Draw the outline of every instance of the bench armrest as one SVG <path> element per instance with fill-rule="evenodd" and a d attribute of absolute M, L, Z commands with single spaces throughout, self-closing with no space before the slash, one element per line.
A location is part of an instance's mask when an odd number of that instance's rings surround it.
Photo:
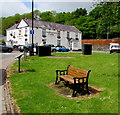
<path fill-rule="evenodd" d="M 85 78 L 87 79 L 89 77 L 80 77 L 80 78 L 75 77 L 73 78 L 74 80 L 74 84 L 76 84 L 76 79 L 78 79 L 79 84 L 82 79 L 82 82 L 80 83 L 84 83 L 85 82 L 84 79 Z M 89 80 L 86 81 L 87 83 L 88 81 Z"/>
<path fill-rule="evenodd" d="M 56 70 L 56 75 L 66 75 L 67 74 L 67 70 Z"/>

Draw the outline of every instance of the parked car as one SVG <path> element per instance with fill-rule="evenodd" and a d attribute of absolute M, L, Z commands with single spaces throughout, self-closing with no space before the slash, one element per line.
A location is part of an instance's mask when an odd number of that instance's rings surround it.
<path fill-rule="evenodd" d="M 12 46 L 8 46 L 4 43 L 0 42 L 0 51 L 3 52 L 7 52 L 11 53 L 13 51 L 13 47 Z"/>
<path fill-rule="evenodd" d="M 51 47 L 51 52 L 54 52 L 55 50 L 55 46 L 52 44 L 46 44 L 43 46 Z"/>
<path fill-rule="evenodd" d="M 71 51 L 69 49 L 63 46 L 56 46 L 54 50 L 57 51 L 62 52 L 66 52 Z"/>
<path fill-rule="evenodd" d="M 19 51 L 22 52 L 23 52 L 25 47 L 26 51 L 27 52 L 28 52 L 32 46 L 32 44 L 29 44 L 25 45 L 20 45 L 18 48 Z M 34 46 L 34 50 L 35 50 L 37 45 L 35 43 Z"/>
<path fill-rule="evenodd" d="M 120 44 L 116 43 L 110 43 L 110 53 L 115 53 L 113 52 L 120 53 Z"/>

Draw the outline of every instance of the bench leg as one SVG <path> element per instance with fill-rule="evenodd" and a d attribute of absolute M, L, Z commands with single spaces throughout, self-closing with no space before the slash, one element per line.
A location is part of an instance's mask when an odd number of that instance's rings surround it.
<path fill-rule="evenodd" d="M 76 97 L 75 89 L 74 91 L 73 89 L 72 97 Z"/>
<path fill-rule="evenodd" d="M 82 84 L 81 87 L 82 87 L 82 91 L 84 91 L 84 84 Z"/>
<path fill-rule="evenodd" d="M 77 85 L 78 84 L 73 84 L 73 90 L 72 97 L 76 97 L 77 91 L 76 93 Z"/>
<path fill-rule="evenodd" d="M 56 76 L 56 79 L 55 84 L 58 84 L 57 80 L 58 82 L 58 76 Z"/>
<path fill-rule="evenodd" d="M 89 94 L 88 83 L 86 83 L 86 89 L 88 96 Z"/>

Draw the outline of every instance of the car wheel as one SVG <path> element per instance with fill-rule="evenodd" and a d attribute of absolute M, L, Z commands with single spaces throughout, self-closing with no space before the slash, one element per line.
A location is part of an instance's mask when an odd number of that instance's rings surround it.
<path fill-rule="evenodd" d="M 52 49 L 52 52 L 56 52 L 55 48 L 53 51 Z"/>
<path fill-rule="evenodd" d="M 23 52 L 23 50 L 18 50 L 21 52 Z"/>
<path fill-rule="evenodd" d="M 62 52 L 61 48 L 59 51 L 60 52 Z"/>
<path fill-rule="evenodd" d="M 67 48 L 66 52 L 70 51 L 68 50 Z"/>
<path fill-rule="evenodd" d="M 10 54 L 13 50 L 12 49 L 8 49 L 8 51 Z"/>
<path fill-rule="evenodd" d="M 113 53 L 110 49 L 110 54 Z"/>

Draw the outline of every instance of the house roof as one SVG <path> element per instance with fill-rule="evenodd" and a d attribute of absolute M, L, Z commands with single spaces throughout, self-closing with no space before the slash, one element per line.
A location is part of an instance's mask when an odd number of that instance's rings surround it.
<path fill-rule="evenodd" d="M 7 30 L 11 30 L 16 29 L 16 28 L 18 25 L 19 24 L 14 24 L 14 25 L 7 29 Z"/>
<path fill-rule="evenodd" d="M 67 31 L 72 32 L 70 31 L 75 32 L 81 32 L 74 26 L 67 25 L 55 23 L 42 21 L 36 20 L 34 20 L 34 27 L 43 28 L 49 29 L 53 29 L 54 31 L 54 29 L 60 31 Z M 30 19 L 22 19 L 30 26 L 28 27 L 32 27 L 32 20 Z M 19 24 L 16 24 L 14 25 L 7 30 L 9 30 L 16 29 Z"/>

